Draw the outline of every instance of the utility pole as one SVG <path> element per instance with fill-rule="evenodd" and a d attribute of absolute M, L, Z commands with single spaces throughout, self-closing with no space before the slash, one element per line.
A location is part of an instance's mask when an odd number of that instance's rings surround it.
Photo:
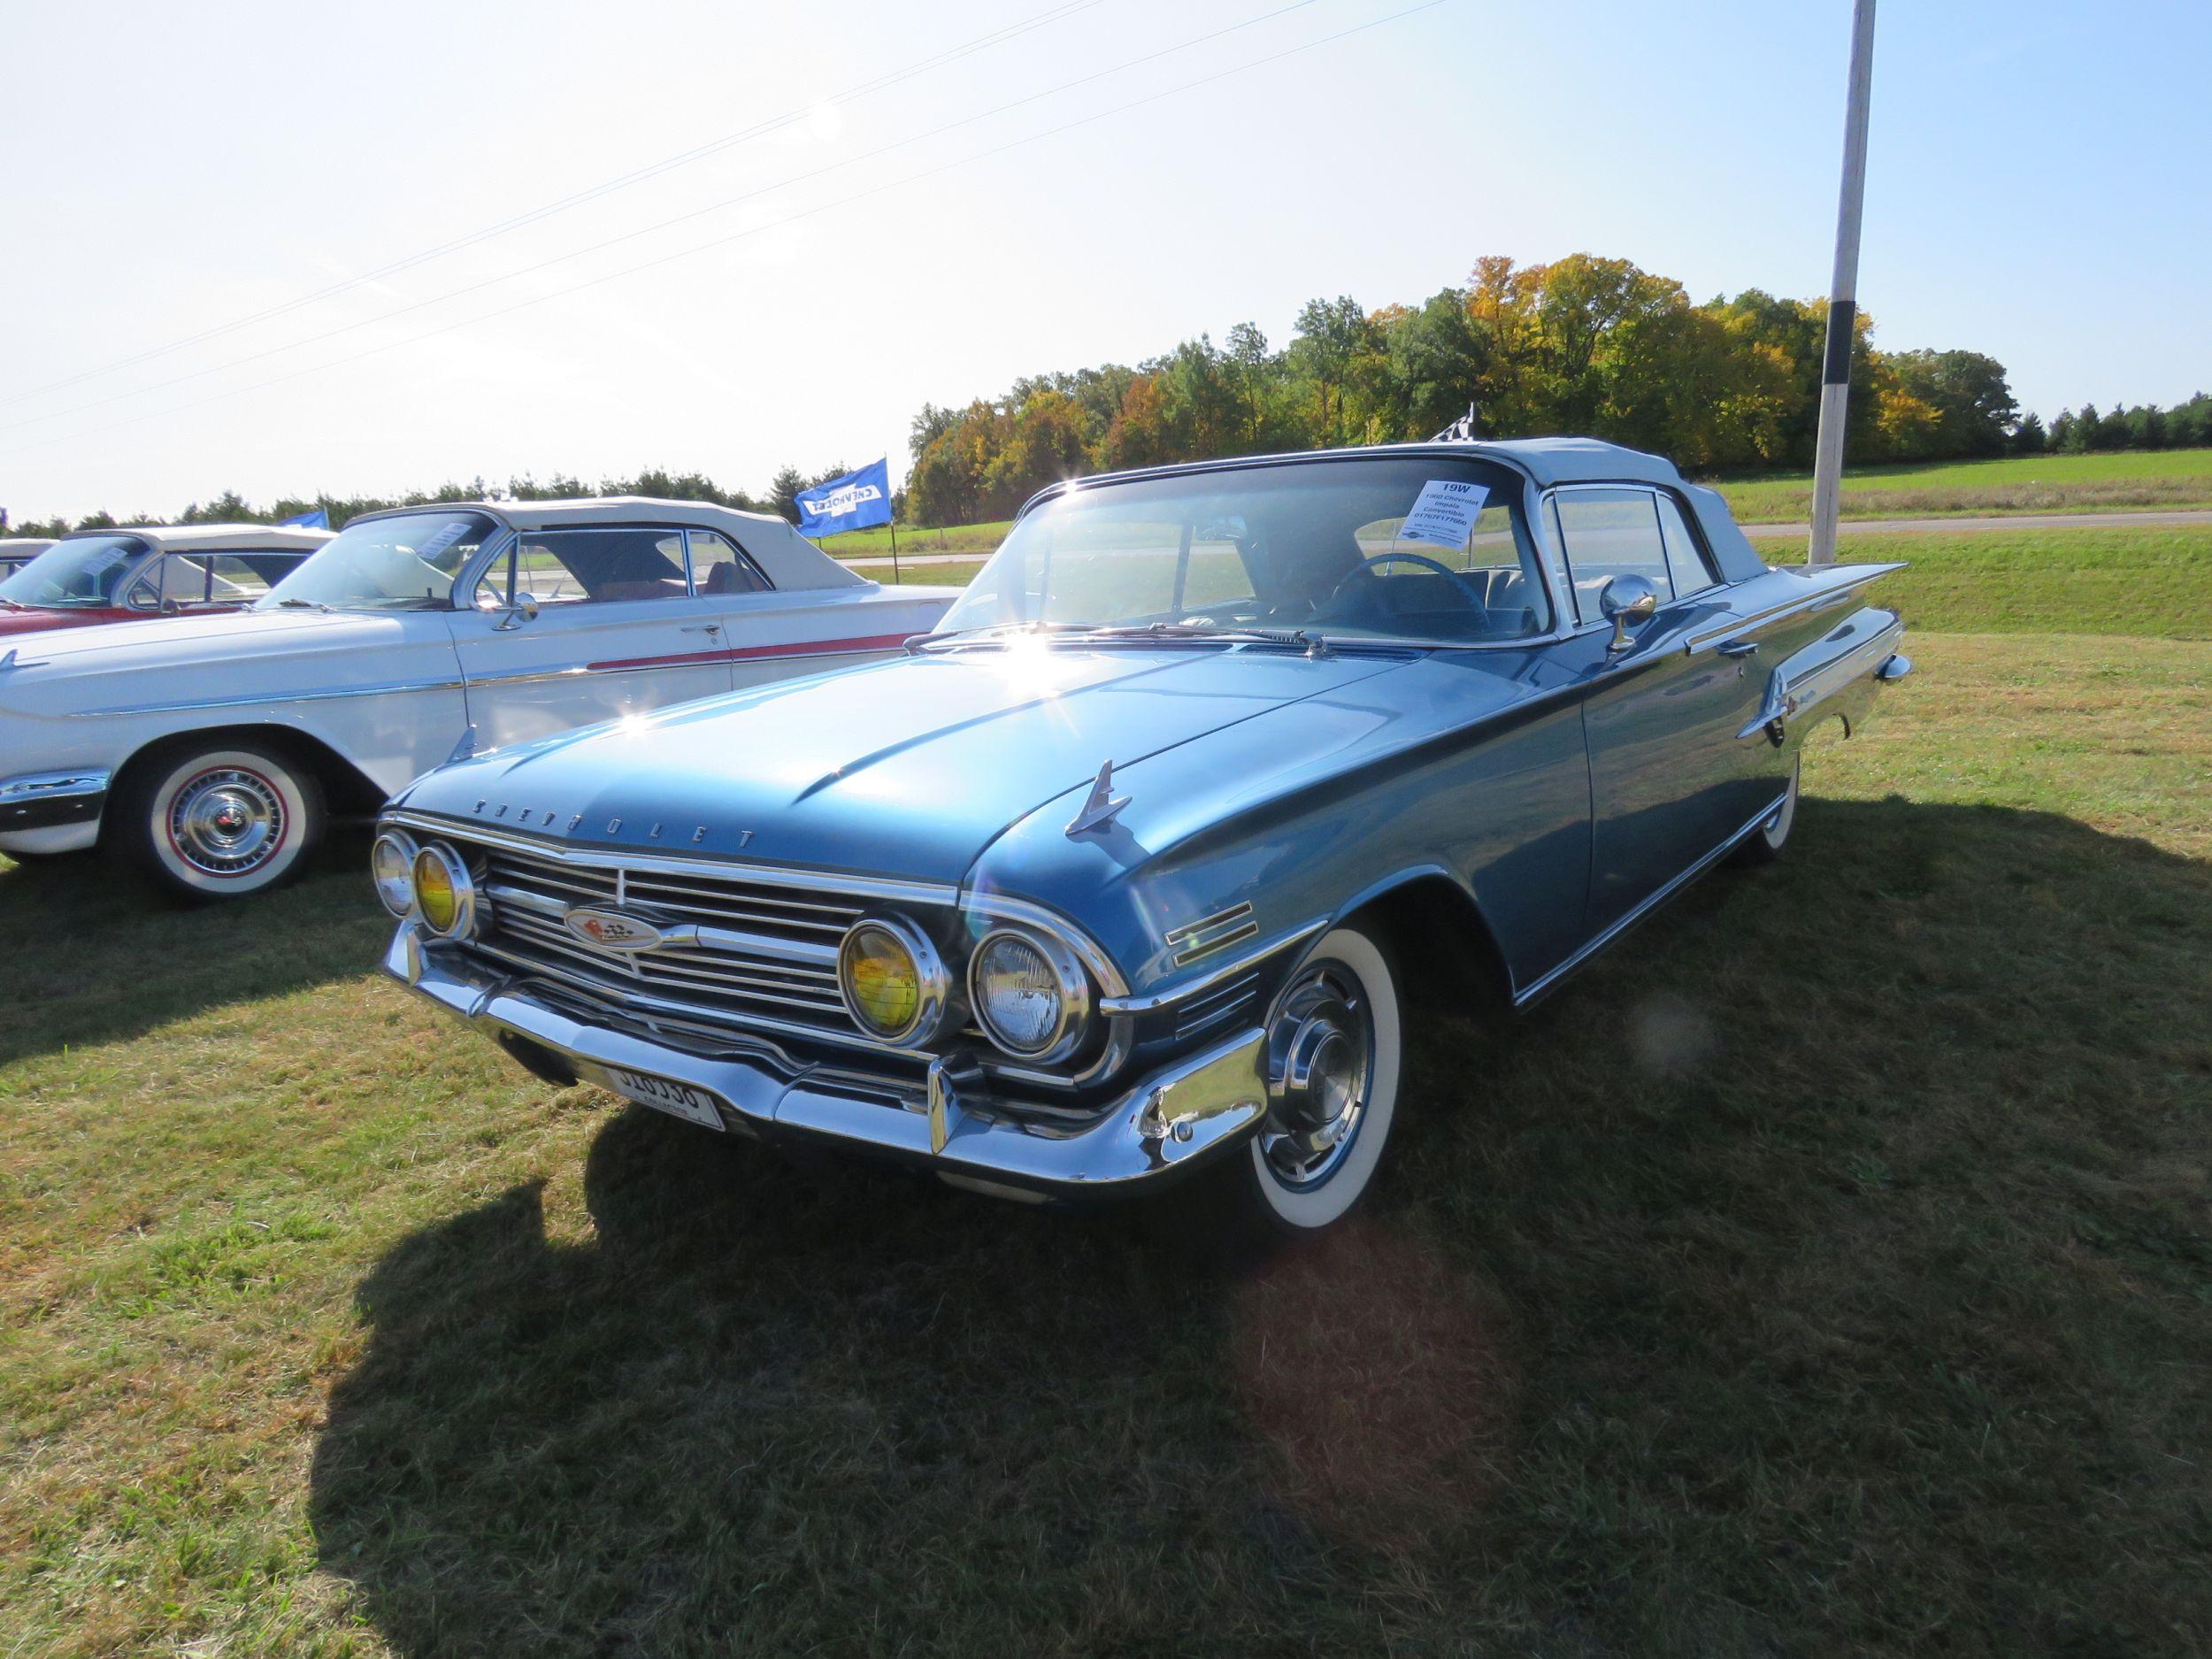
<path fill-rule="evenodd" d="M 1849 373 L 1855 330 L 1855 288 L 1861 237 L 1876 0 L 1855 0 L 1844 155 L 1820 399 L 1809 564 L 1816 566 L 1834 563 L 1847 408 Z"/>

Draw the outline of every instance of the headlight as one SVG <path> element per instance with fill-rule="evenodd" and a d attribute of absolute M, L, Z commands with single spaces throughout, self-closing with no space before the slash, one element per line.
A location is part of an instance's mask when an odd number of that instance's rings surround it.
<path fill-rule="evenodd" d="M 941 1022 L 948 1001 L 949 981 L 939 954 L 926 935 L 903 918 L 866 918 L 849 929 L 841 946 L 838 963 L 839 990 L 848 1010 L 864 1031 L 886 1041 L 901 1044 L 926 1041 Z"/>
<path fill-rule="evenodd" d="M 1090 982 L 1080 963 L 1065 946 L 1044 935 L 1006 929 L 987 934 L 976 949 L 968 969 L 971 1000 L 986 1032 L 999 1047 L 1021 1059 L 1049 1062 L 1065 1057 L 1080 1041 L 1090 1017 Z"/>
<path fill-rule="evenodd" d="M 403 919 L 414 912 L 416 902 L 413 866 L 419 849 L 411 837 L 398 831 L 385 831 L 374 840 L 372 854 L 373 878 L 379 898 L 394 916 Z"/>
<path fill-rule="evenodd" d="M 460 857 L 443 844 L 434 842 L 419 849 L 412 865 L 414 892 L 417 911 L 426 926 L 440 936 L 453 937 L 466 933 L 473 919 L 475 896 L 472 881 Z"/>

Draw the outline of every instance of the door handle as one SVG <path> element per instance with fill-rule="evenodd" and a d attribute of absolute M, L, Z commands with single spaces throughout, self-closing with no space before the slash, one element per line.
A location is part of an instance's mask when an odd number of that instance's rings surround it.
<path fill-rule="evenodd" d="M 721 630 L 721 626 L 717 622 L 700 625 L 683 625 L 679 631 L 685 633 L 718 634 Z"/>
<path fill-rule="evenodd" d="M 1723 642 L 1717 649 L 1719 655 L 1732 658 L 1749 657 L 1757 653 L 1759 646 L 1756 641 L 1737 639 Z"/>

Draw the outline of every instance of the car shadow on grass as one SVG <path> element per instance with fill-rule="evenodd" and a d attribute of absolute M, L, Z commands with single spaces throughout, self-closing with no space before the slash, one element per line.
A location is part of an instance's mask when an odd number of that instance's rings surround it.
<path fill-rule="evenodd" d="M 107 859 L 72 856 L 0 868 L 0 938 L 14 948 L 0 953 L 0 1064 L 60 1048 L 126 1039 L 211 1008 L 260 999 L 359 974 L 377 960 L 392 927 L 364 875 L 365 850 L 349 837 L 321 849 L 305 878 L 280 891 L 232 903 L 195 907 L 178 903 Z"/>
<path fill-rule="evenodd" d="M 2212 878 L 2202 865 L 2044 813 L 1823 801 L 1783 866 L 1706 885 L 1535 1015 L 1432 1028 L 1417 1047 L 1391 1171 L 1357 1226 L 1241 1273 L 1217 1273 L 1128 1212 L 1045 1213 L 970 1198 L 865 1164 L 811 1171 L 634 1110 L 598 1134 L 584 1175 L 589 1232 L 556 1223 L 530 1183 L 401 1240 L 360 1286 L 367 1349 L 334 1390 L 310 1497 L 321 1560 L 401 1654 L 1498 1651 L 1502 1653 L 1909 1651 L 1940 1630 L 1955 1652 L 2146 1650 L 2212 1627 L 2199 1469 L 2212 1453 L 2212 1286 L 2202 1115 L 2212 1064 Z"/>

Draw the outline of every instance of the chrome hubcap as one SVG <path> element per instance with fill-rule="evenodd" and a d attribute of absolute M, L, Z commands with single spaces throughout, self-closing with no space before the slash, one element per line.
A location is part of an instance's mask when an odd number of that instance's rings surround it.
<path fill-rule="evenodd" d="M 286 825 L 283 798 L 267 780 L 242 769 L 223 768 L 200 774 L 188 780 L 174 796 L 167 817 L 172 846 L 187 864 L 208 875 L 232 877 L 249 873 L 267 862 L 282 843 Z"/>
<path fill-rule="evenodd" d="M 1277 1178 L 1292 1187 L 1312 1187 L 1329 1179 L 1348 1156 L 1357 1135 L 1373 1072 L 1375 1038 L 1358 983 L 1339 964 L 1323 964 L 1305 971 L 1285 995 L 1270 1032 L 1270 1096 L 1268 1118 L 1258 1137 L 1263 1155 Z"/>

